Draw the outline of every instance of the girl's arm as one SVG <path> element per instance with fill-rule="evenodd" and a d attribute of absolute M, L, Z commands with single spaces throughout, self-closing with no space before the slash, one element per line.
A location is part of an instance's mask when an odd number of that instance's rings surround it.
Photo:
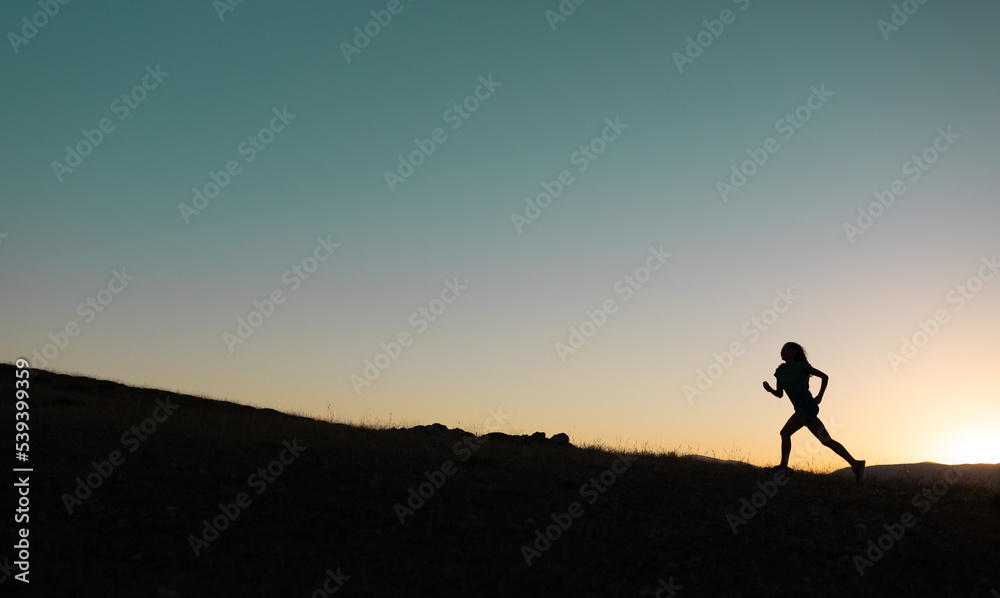
<path fill-rule="evenodd" d="M 827 387 L 829 377 L 824 373 L 810 366 L 809 375 L 819 377 L 821 380 L 821 387 L 815 399 L 817 404 L 820 403 Z"/>
<path fill-rule="evenodd" d="M 765 390 L 779 398 L 781 398 L 783 394 L 783 388 L 779 379 L 776 382 L 777 388 L 773 390 L 766 380 L 763 384 Z"/>

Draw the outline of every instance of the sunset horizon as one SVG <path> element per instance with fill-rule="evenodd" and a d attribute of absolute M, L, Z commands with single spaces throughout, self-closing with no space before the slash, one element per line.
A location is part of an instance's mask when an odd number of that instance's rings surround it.
<path fill-rule="evenodd" d="M 779 431 L 796 409 L 788 398 L 768 395 L 785 342 L 799 342 L 830 381 L 817 415 L 834 438 L 867 463 L 1000 463 L 1000 394 L 994 376 L 1000 333 L 996 171 L 1000 85 L 990 66 L 997 55 L 997 3 L 848 2 L 834 6 L 728 0 L 707 4 L 560 2 L 444 7 L 399 0 L 283 6 L 221 1 L 182 6 L 122 5 L 109 14 L 84 3 L 8 2 L 0 10 L 7 45 L 0 58 L 7 82 L 0 248 L 4 323 L 0 360 L 195 394 L 325 418 L 475 428 L 501 408 L 513 429 L 568 434 L 573 442 L 691 452 L 775 465 L 781 458 Z M 841 468 L 846 463 L 803 428 L 792 437 L 791 467 Z"/>

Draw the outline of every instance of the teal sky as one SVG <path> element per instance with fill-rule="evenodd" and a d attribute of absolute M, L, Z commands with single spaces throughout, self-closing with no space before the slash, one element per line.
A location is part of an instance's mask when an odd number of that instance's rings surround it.
<path fill-rule="evenodd" d="M 895 11 L 893 2 L 585 2 L 553 28 L 545 11 L 559 11 L 559 2 L 244 2 L 220 16 L 213 2 L 69 2 L 24 41 L 17 38 L 42 5 L 20 0 L 0 5 L 3 137 L 0 143 L 0 360 L 41 355 L 33 365 L 313 414 L 476 428 L 499 406 L 516 430 L 727 454 L 735 450 L 761 463 L 777 457 L 777 433 L 791 406 L 760 391 L 761 380 L 772 378 L 784 341 L 799 340 L 832 382 L 820 415 L 841 423 L 834 436 L 868 460 L 1000 460 L 1000 446 L 979 440 L 1000 426 L 1000 398 L 993 375 L 998 354 L 1000 278 L 979 267 L 998 253 L 1000 5 L 993 1 L 897 3 L 918 10 L 894 30 L 880 29 Z M 708 390 L 688 402 L 683 389 L 736 340 L 746 349 Z M 566 169 L 573 181 L 520 232 L 511 219 Z M 234 160 L 240 168 L 220 194 L 187 222 L 179 209 Z M 574 354 L 559 353 L 558 345 L 608 299 L 617 309 Z M 107 117 L 114 128 L 77 167 L 58 176 L 53 167 Z M 440 127 L 446 138 L 392 191 L 385 176 Z M 724 201 L 717 187 L 773 136 L 776 150 Z M 351 382 L 401 332 L 413 340 L 369 386 Z M 285 299 L 242 344 L 224 340 L 275 289 Z M 907 189 L 861 235 L 844 232 L 898 178 Z M 771 306 L 780 288 L 800 297 L 752 342 L 742 326 Z M 614 286 L 660 248 L 671 257 L 627 299 Z M 410 318 L 456 279 L 467 287 L 425 330 Z M 135 278 L 90 322 L 78 305 L 101 292 L 121 269 Z M 891 359 L 939 309 L 948 319 L 906 364 Z M 400 11 L 348 62 L 342 46 L 390 7 Z M 318 237 L 340 245 L 307 279 L 282 274 L 314 255 Z M 579 153 L 616 120 L 626 126 L 581 172 Z M 914 182 L 906 164 L 936 142 L 941 151 Z M 274 122 L 281 128 L 253 158 L 242 143 Z M 675 56 L 700 35 L 713 41 L 679 71 Z M 797 110 L 810 117 L 787 139 L 779 121 Z M 80 328 L 62 349 L 52 339 L 70 323 Z M 955 290 L 978 276 L 974 292 L 959 306 Z M 156 68 L 166 76 L 151 90 L 140 86 Z M 450 110 L 462 103 L 476 108 L 458 121 Z M 125 114 L 120 96 L 145 97 Z M 281 126 L 273 111 L 294 115 Z"/>

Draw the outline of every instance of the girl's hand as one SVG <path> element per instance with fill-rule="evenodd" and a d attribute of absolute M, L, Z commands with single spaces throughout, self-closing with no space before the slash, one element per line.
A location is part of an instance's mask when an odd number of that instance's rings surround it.
<path fill-rule="evenodd" d="M 763 381 L 763 386 L 765 390 L 772 394 L 775 394 L 775 392 L 771 387 L 767 381 Z"/>
<path fill-rule="evenodd" d="M 822 394 L 818 394 L 815 400 L 817 405 L 818 405 L 821 403 L 822 399 Z"/>

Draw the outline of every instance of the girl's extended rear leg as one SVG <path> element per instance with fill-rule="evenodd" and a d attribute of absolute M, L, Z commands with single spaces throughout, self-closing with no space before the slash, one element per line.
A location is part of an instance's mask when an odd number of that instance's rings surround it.
<path fill-rule="evenodd" d="M 858 463 L 842 444 L 836 441 L 830 436 L 823 423 L 817 417 L 806 424 L 809 429 L 823 445 L 829 448 L 848 462 L 853 469 Z"/>

